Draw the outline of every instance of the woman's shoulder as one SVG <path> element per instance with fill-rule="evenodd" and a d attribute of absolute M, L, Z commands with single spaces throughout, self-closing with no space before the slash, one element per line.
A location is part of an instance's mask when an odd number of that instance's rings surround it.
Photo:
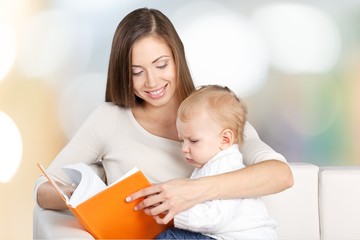
<path fill-rule="evenodd" d="M 286 159 L 267 144 L 261 140 L 258 133 L 254 127 L 248 122 L 246 122 L 244 130 L 244 143 L 240 146 L 240 150 L 243 155 L 244 163 L 246 165 L 250 165 L 267 160 L 279 160 L 286 163 Z"/>
<path fill-rule="evenodd" d="M 255 128 L 247 121 L 245 124 L 244 129 L 244 139 L 246 140 L 252 138 L 259 138 L 259 136 Z"/>
<path fill-rule="evenodd" d="M 96 124 L 96 123 L 101 125 L 113 123 L 115 119 L 116 119 L 120 116 L 126 114 L 127 110 L 127 109 L 114 104 L 110 102 L 102 102 L 91 112 L 86 122 L 90 122 L 92 124 Z"/>
<path fill-rule="evenodd" d="M 126 114 L 129 109 L 113 104 L 115 103 L 109 102 L 103 102 L 99 104 L 92 113 L 92 115 L 95 115 L 103 118 L 104 117 L 109 118 L 107 117 L 115 116 L 119 115 Z"/>
<path fill-rule="evenodd" d="M 95 111 L 105 112 L 124 111 L 127 109 L 125 108 L 124 108 L 114 104 L 115 103 L 109 102 L 104 102 L 100 103 L 96 108 Z"/>

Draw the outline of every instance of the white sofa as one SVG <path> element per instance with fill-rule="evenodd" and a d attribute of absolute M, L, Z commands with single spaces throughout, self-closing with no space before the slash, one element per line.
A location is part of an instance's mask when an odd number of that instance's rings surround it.
<path fill-rule="evenodd" d="M 264 200 L 271 216 L 277 220 L 279 225 L 277 229 L 278 239 L 291 240 L 291 239 L 312 240 L 320 239 L 325 240 L 341 240 L 360 239 L 360 167 L 319 167 L 312 164 L 304 163 L 290 163 L 291 168 L 294 176 L 294 187 L 280 193 L 264 197 Z M 91 235 L 83 229 L 79 223 L 72 215 L 69 211 L 58 211 L 44 210 L 35 205 L 33 219 L 33 239 L 93 239 Z"/>

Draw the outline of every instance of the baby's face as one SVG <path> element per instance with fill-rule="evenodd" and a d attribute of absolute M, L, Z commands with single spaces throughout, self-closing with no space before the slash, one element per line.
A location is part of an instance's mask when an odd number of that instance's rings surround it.
<path fill-rule="evenodd" d="M 178 118 L 176 122 L 178 134 L 182 142 L 182 153 L 186 161 L 190 164 L 197 168 L 201 167 L 211 159 L 214 155 L 220 151 L 221 141 L 221 137 L 222 127 L 218 124 L 208 115 L 206 111 L 199 111 L 200 113 L 193 115 L 189 121 L 183 122 Z"/>

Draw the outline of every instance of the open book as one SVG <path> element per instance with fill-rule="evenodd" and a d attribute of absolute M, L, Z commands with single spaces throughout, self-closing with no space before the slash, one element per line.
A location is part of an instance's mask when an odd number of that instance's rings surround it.
<path fill-rule="evenodd" d="M 74 214 L 85 229 L 96 238 L 109 239 L 149 239 L 153 238 L 172 224 L 164 225 L 158 225 L 152 216 L 147 215 L 142 211 L 134 211 L 133 209 L 138 202 L 143 199 L 129 203 L 125 202 L 126 197 L 134 192 L 151 185 L 143 173 L 136 168 L 131 170 L 117 181 L 108 186 L 101 180 L 89 166 L 83 163 L 71 165 L 63 167 L 64 171 L 74 183 L 77 187 L 70 198 L 65 194 L 57 184 L 40 164 L 37 165 L 65 202 L 70 211 Z"/>

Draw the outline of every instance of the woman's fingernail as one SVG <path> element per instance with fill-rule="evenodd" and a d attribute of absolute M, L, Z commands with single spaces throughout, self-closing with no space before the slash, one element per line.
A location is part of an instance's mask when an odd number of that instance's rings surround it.
<path fill-rule="evenodd" d="M 135 211 L 139 210 L 138 209 L 135 205 L 134 210 Z"/>
<path fill-rule="evenodd" d="M 131 201 L 131 197 L 127 197 L 125 200 L 127 201 L 125 202 L 130 202 Z"/>

